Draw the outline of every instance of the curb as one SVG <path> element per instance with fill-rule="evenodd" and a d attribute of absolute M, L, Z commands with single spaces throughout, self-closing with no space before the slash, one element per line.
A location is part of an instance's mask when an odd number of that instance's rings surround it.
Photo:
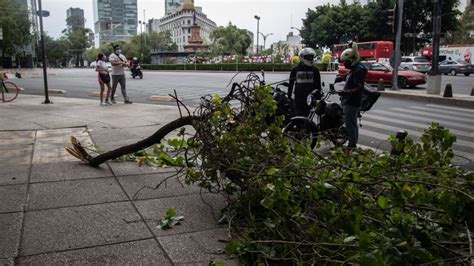
<path fill-rule="evenodd" d="M 441 104 L 470 108 L 474 109 L 474 97 L 468 98 L 471 96 L 463 97 L 458 96 L 450 97 L 443 97 L 440 95 L 433 95 L 413 93 L 409 93 L 397 91 L 379 91 L 383 97 L 386 97 L 402 99 L 415 100 Z"/>
<path fill-rule="evenodd" d="M 175 99 L 170 96 L 166 96 L 152 95 L 147 98 L 148 101 L 163 101 L 168 102 L 175 101 L 173 100 Z M 182 98 L 179 98 L 179 100 L 182 100 Z"/>
<path fill-rule="evenodd" d="M 65 90 L 59 89 L 48 89 L 48 92 L 52 94 L 65 94 L 66 92 Z"/>
<path fill-rule="evenodd" d="M 100 97 L 100 92 L 96 91 L 92 91 L 94 92 L 89 92 L 89 96 L 92 97 Z M 118 97 L 118 96 L 116 93 L 114 97 Z M 106 93 L 104 90 L 104 95 L 105 97 Z"/>

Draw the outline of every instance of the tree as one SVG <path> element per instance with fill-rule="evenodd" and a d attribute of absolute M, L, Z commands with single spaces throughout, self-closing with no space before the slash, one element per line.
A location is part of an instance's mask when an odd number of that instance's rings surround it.
<path fill-rule="evenodd" d="M 220 26 L 211 33 L 210 37 L 213 42 L 211 46 L 212 50 L 220 54 L 246 54 L 246 50 L 251 46 L 252 41 L 247 31 L 243 29 L 239 29 L 236 25 L 235 27 L 230 21 L 227 27 Z"/>
<path fill-rule="evenodd" d="M 47 35 L 44 35 L 44 40 L 47 63 L 55 67 L 63 66 L 67 65 L 67 63 L 69 56 L 69 41 L 63 36 L 57 39 L 56 40 Z"/>
<path fill-rule="evenodd" d="M 456 32 L 455 31 L 452 43 L 457 44 L 474 44 L 474 36 L 470 35 L 471 32 L 474 31 L 474 5 L 469 5 L 466 9 L 460 21 L 460 26 Z"/>
<path fill-rule="evenodd" d="M 64 30 L 65 36 L 69 42 L 70 46 L 70 50 L 72 54 L 75 58 L 75 63 L 76 67 L 83 66 L 83 55 L 86 50 L 86 49 L 90 47 L 90 43 L 89 41 L 88 34 L 92 30 L 83 28 L 79 28 L 71 32 L 65 31 Z"/>
<path fill-rule="evenodd" d="M 338 5 L 325 5 L 317 7 L 313 10 L 309 8 L 303 21 L 303 26 L 301 33 L 304 42 L 307 46 L 314 47 L 318 46 L 323 47 L 346 42 L 350 40 L 359 41 L 390 40 L 394 40 L 395 35 L 388 24 L 388 9 L 393 8 L 395 4 L 396 0 L 379 0 L 363 6 L 357 3 L 351 4 L 347 4 L 345 0 L 341 0 Z M 402 50 L 406 53 L 418 50 L 419 46 L 423 46 L 431 41 L 432 21 L 434 7 L 432 1 L 428 0 L 414 0 L 412 1 L 405 1 L 402 32 L 407 34 L 402 36 Z M 444 0 L 442 8 L 442 33 L 445 37 L 449 36 L 458 28 L 459 24 L 457 17 L 460 13 L 457 9 L 460 0 Z"/>
<path fill-rule="evenodd" d="M 4 0 L 0 0 L 0 27 L 3 31 L 3 39 L 1 42 L 2 58 L 6 56 L 19 56 L 21 48 L 31 43 L 32 36 L 30 32 L 30 24 L 28 12 L 26 9 L 21 7 L 16 1 Z"/>
<path fill-rule="evenodd" d="M 160 32 L 142 33 L 131 38 L 128 42 L 124 43 L 123 48 L 124 54 L 128 57 L 134 57 L 141 58 L 142 46 L 143 44 L 143 55 L 142 62 L 151 62 L 151 53 L 155 51 L 172 51 L 177 50 L 177 46 L 172 40 L 170 32 L 166 31 L 167 32 Z"/>

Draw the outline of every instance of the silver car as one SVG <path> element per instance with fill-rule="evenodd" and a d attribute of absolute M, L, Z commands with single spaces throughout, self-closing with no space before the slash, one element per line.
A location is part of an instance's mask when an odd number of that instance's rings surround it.
<path fill-rule="evenodd" d="M 401 61 L 400 68 L 404 70 L 411 70 L 420 72 L 425 73 L 429 71 L 430 71 L 431 67 L 428 58 L 420 56 L 404 56 Z"/>
<path fill-rule="evenodd" d="M 446 60 L 448 61 L 443 61 L 439 63 L 439 72 L 445 74 L 445 75 L 449 74 L 453 76 L 455 76 L 459 73 L 466 75 L 464 76 L 469 76 L 469 75 L 474 73 L 474 65 L 470 64 L 465 64 L 454 61 Z"/>

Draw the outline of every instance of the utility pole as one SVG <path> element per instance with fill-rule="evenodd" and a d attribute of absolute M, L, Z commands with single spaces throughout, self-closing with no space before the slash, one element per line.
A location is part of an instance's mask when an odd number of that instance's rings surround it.
<path fill-rule="evenodd" d="M 254 16 L 254 17 L 257 21 L 257 41 L 256 54 L 260 53 L 259 52 L 259 33 L 260 35 L 259 28 L 259 23 L 260 17 L 257 15 Z"/>
<path fill-rule="evenodd" d="M 394 12 L 398 12 L 398 16 L 397 21 L 394 21 L 394 23 L 397 23 L 396 30 L 395 50 L 394 55 L 393 61 L 394 63 L 393 67 L 392 88 L 394 90 L 398 90 L 398 69 L 400 65 L 401 57 L 400 45 L 401 43 L 402 28 L 403 12 L 404 0 L 398 0 L 398 8 L 399 9 Z"/>
<path fill-rule="evenodd" d="M 434 0 L 434 4 L 433 27 L 433 38 L 432 42 L 433 52 L 432 67 L 428 75 L 427 90 L 427 94 L 440 94 L 441 90 L 441 80 L 442 78 L 439 72 L 439 58 L 441 27 L 441 14 L 442 0 Z"/>
<path fill-rule="evenodd" d="M 40 22 L 40 27 L 41 43 L 43 67 L 43 73 L 45 97 L 45 102 L 44 100 L 43 104 L 50 104 L 52 103 L 49 98 L 48 89 L 47 72 L 46 59 L 44 41 L 43 20 L 43 16 L 47 16 L 50 14 L 47 11 L 43 12 L 42 7 L 42 0 L 38 0 L 38 5 L 39 9 L 38 13 Z"/>

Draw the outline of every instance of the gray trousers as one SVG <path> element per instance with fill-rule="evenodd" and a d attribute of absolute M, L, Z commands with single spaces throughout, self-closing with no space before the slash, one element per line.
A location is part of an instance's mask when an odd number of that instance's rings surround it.
<path fill-rule="evenodd" d="M 111 99 L 114 99 L 116 90 L 118 83 L 120 83 L 121 91 L 123 96 L 125 100 L 129 100 L 128 99 L 126 91 L 126 76 L 124 75 L 112 75 L 112 86 Z"/>

